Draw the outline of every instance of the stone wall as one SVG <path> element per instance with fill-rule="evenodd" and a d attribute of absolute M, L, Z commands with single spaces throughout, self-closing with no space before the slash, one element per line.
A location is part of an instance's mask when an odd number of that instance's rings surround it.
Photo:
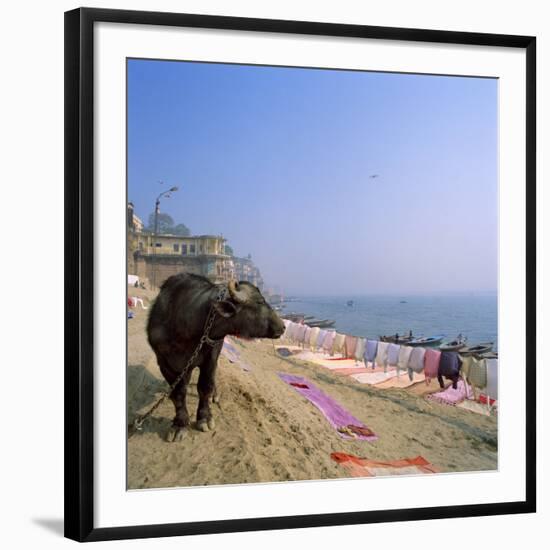
<path fill-rule="evenodd" d="M 128 268 L 128 273 L 134 273 L 142 279 L 146 279 L 151 287 L 160 287 L 167 278 L 178 273 L 190 273 L 207 276 L 214 282 L 220 282 L 217 276 L 208 272 L 208 263 L 210 263 L 223 260 L 210 260 L 203 256 L 150 255 L 146 255 L 136 252 L 133 256 L 132 260 Z"/>

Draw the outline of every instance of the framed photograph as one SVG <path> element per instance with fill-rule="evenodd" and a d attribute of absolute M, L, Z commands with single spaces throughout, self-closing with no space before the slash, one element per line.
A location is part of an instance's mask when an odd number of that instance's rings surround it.
<path fill-rule="evenodd" d="M 535 512 L 536 507 L 535 298 L 535 37 L 83 8 L 65 13 L 65 133 L 66 245 L 65 400 L 65 534 L 73 540 L 90 541 Z"/>

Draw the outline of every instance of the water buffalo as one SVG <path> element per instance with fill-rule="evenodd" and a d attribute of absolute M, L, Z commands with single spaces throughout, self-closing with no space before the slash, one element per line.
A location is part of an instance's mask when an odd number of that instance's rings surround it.
<path fill-rule="evenodd" d="M 277 338 L 281 336 L 285 328 L 281 319 L 265 300 L 258 289 L 250 283 L 230 281 L 225 287 L 214 284 L 204 277 L 184 273 L 172 276 L 165 281 L 151 309 L 147 326 L 148 341 L 155 353 L 160 370 L 168 383 L 172 384 L 183 371 L 202 336 L 208 314 L 212 307 L 215 311 L 214 320 L 209 336 L 211 341 L 204 344 L 197 358 L 171 393 L 170 397 L 175 406 L 176 414 L 167 437 L 168 441 L 181 441 L 190 422 L 186 404 L 186 391 L 193 368 L 198 367 L 200 371 L 198 382 L 199 403 L 197 413 L 197 428 L 205 432 L 214 427 L 209 401 L 210 397 L 215 397 L 215 376 L 218 358 L 226 335 L 233 335 L 251 338 Z M 225 297 L 219 299 L 220 290 L 224 291 Z"/>

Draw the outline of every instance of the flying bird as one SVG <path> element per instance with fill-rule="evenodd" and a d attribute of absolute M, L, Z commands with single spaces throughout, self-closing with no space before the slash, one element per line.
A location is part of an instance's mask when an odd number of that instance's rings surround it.
<path fill-rule="evenodd" d="M 372 174 L 368 177 L 372 179 L 379 177 L 379 175 L 377 174 Z"/>

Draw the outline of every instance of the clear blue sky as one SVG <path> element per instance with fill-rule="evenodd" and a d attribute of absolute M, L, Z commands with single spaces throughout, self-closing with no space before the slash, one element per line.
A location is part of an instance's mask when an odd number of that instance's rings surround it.
<path fill-rule="evenodd" d="M 153 209 L 156 195 L 175 184 L 181 189 L 161 204 L 161 210 L 191 228 L 194 234 L 223 234 L 237 255 L 251 254 L 268 284 L 292 293 L 345 295 L 396 292 L 495 291 L 497 287 L 497 80 L 489 79 L 139 60 L 128 61 L 128 196 L 145 222 Z"/>

